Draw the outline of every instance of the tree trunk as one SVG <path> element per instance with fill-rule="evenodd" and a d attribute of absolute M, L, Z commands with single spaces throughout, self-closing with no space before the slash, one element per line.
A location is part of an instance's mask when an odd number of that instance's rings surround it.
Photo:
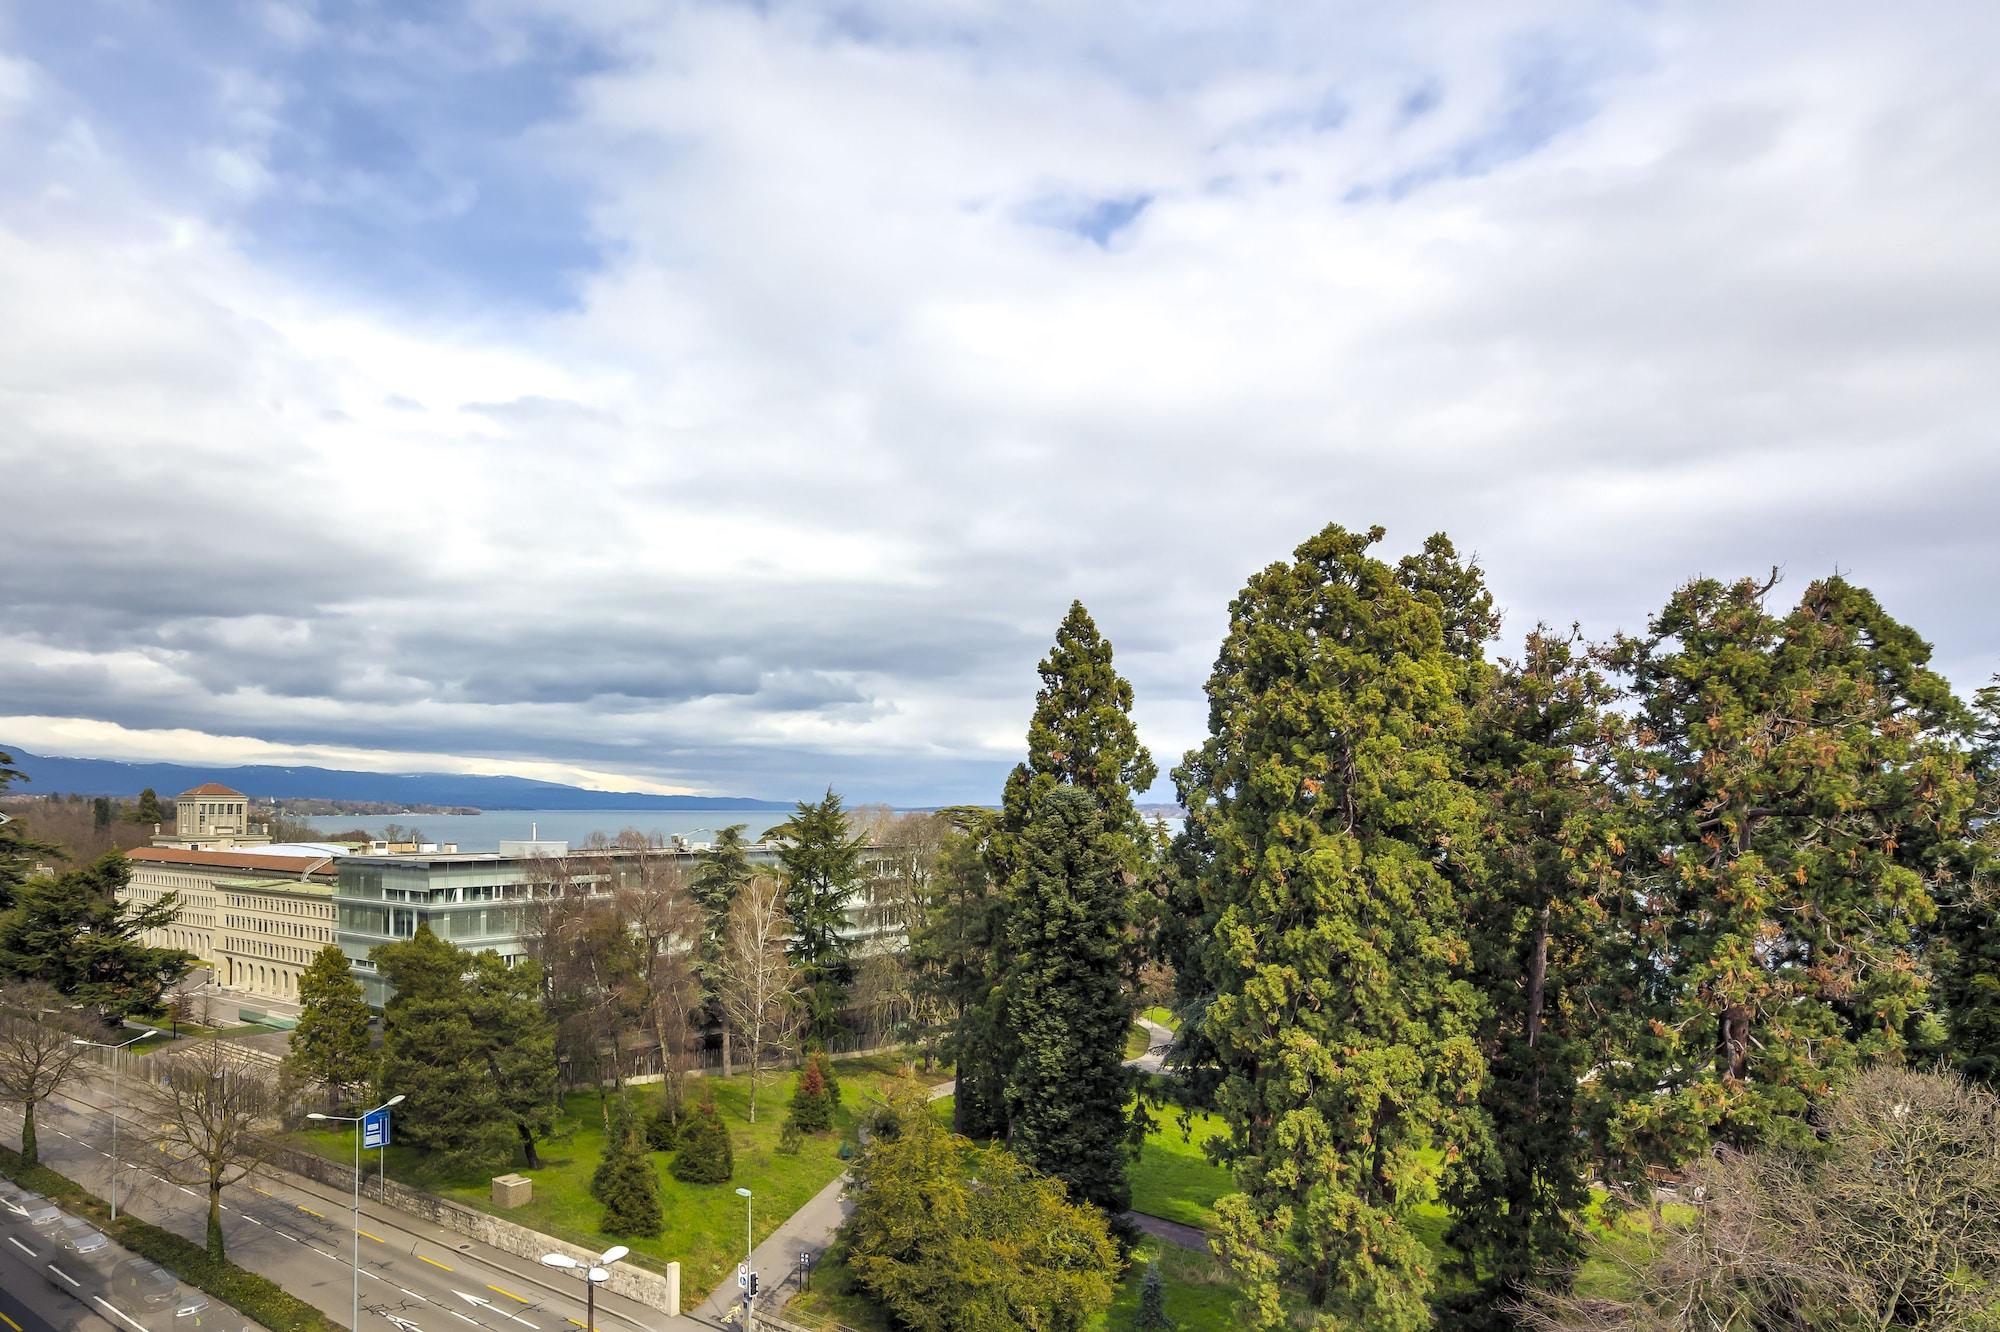
<path fill-rule="evenodd" d="M 725 1078 L 733 1076 L 732 1046 L 731 1029 L 729 1023 L 725 1020 L 721 1025 L 721 1047 L 722 1073 Z"/>
<path fill-rule="evenodd" d="M 25 1165 L 32 1166 L 39 1164 L 35 1114 L 37 1104 L 33 1099 L 25 1102 L 21 1143 L 21 1156 Z"/>
<path fill-rule="evenodd" d="M 1526 1041 L 1529 1049 L 1537 1047 L 1542 1021 L 1548 960 L 1550 905 L 1544 904 L 1538 916 L 1534 939 L 1527 1003 Z"/>
<path fill-rule="evenodd" d="M 209 1257 L 221 1262 L 225 1256 L 224 1238 L 220 1217 L 220 1184 L 211 1177 L 208 1190 L 208 1206 L 206 1236 L 206 1246 Z"/>
<path fill-rule="evenodd" d="M 1725 1009 L 1720 1020 L 1721 1052 L 1727 1078 L 1740 1081 L 1746 1077 L 1749 1055 L 1750 1011 L 1745 1005 L 1735 1004 Z"/>
<path fill-rule="evenodd" d="M 517 1130 L 520 1137 L 526 1160 L 526 1169 L 539 1169 L 541 1165 L 536 1148 L 534 1135 L 526 1122 L 517 1119 Z"/>

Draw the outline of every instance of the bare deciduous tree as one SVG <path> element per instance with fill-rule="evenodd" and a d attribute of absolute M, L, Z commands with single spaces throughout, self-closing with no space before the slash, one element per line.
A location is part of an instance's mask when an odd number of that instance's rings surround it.
<path fill-rule="evenodd" d="M 76 1042 L 99 1034 L 71 1013 L 63 996 L 45 984 L 19 982 L 0 991 L 0 1094 L 23 1107 L 21 1154 L 27 1165 L 38 1164 L 36 1111 L 39 1104 L 56 1093 L 87 1048 Z"/>
<path fill-rule="evenodd" d="M 785 954 L 791 930 L 783 908 L 781 887 L 773 877 L 759 874 L 742 889 L 731 908 L 721 964 L 721 1001 L 725 1017 L 735 1032 L 739 1053 L 749 1058 L 751 1078 L 748 1119 L 754 1124 L 761 1067 L 766 1053 L 785 1053 L 797 1028 L 796 969 Z"/>
<path fill-rule="evenodd" d="M 158 1081 L 150 1087 L 148 1112 L 159 1126 L 157 1141 L 163 1154 L 165 1176 L 176 1184 L 205 1186 L 208 1198 L 207 1251 L 218 1260 L 225 1255 L 219 1208 L 222 1190 L 251 1174 L 265 1159 L 265 1147 L 256 1130 L 280 1108 L 274 1080 L 268 1068 L 247 1053 L 212 1038 L 183 1053 L 168 1057 Z"/>
<path fill-rule="evenodd" d="M 631 931 L 637 955 L 636 979 L 640 990 L 637 1006 L 657 1042 L 667 1106 L 677 1123 L 686 1081 L 702 1043 L 698 1022 L 708 1001 L 699 976 L 698 949 L 706 921 L 673 857 L 653 846 L 638 852 L 637 876 L 619 896 L 619 912 Z"/>
<path fill-rule="evenodd" d="M 1694 1172 L 1702 1200 L 1696 1220 L 1667 1231 L 1630 1273 L 1638 1297 L 1628 1304 L 1548 1295 L 1524 1311 L 1528 1325 L 1549 1332 L 1712 1332 L 1802 1332 L 1821 1328 L 1954 1329 L 1993 1326 L 2000 1295 L 2000 1097 L 1954 1076 L 1880 1068 L 1859 1076 L 1817 1116 L 1824 1147 L 1813 1156 L 1775 1149 L 1725 1154 Z"/>

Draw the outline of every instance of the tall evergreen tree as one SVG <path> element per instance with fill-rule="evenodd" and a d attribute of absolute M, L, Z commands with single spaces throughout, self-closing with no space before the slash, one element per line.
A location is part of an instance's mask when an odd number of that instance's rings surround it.
<path fill-rule="evenodd" d="M 1429 1257 L 1408 1223 L 1428 1187 L 1427 1152 L 1485 1150 L 1477 1095 L 1484 1073 L 1457 880 L 1478 819 L 1477 801 L 1455 773 L 1468 723 L 1468 653 L 1447 640 L 1447 602 L 1424 571 L 1396 570 L 1368 553 L 1383 531 L 1355 534 L 1332 525 L 1253 578 L 1231 605 L 1231 627 L 1208 683 L 1210 737 L 1175 774 L 1195 843 L 1210 854 L 1198 871 L 1203 972 L 1214 993 L 1200 1027 L 1221 1078 L 1216 1104 L 1230 1131 L 1221 1147 L 1242 1191 L 1218 1202 L 1218 1245 L 1237 1270 L 1256 1327 L 1281 1327 L 1280 1279 L 1293 1274 L 1324 1318 L 1392 1332 L 1428 1325 Z"/>
<path fill-rule="evenodd" d="M 496 1090 L 497 1111 L 513 1126 L 528 1169 L 541 1167 L 536 1143 L 553 1128 L 556 1111 L 558 1069 L 555 1056 L 555 1025 L 541 1004 L 541 970 L 533 960 L 522 959 L 510 967 L 496 954 L 483 952 L 473 956 L 469 980 L 463 992 L 470 1026 L 481 1037 L 477 1056 Z"/>
<path fill-rule="evenodd" d="M 842 1012 L 854 972 L 845 930 L 847 905 L 861 878 L 860 852 L 865 840 L 850 833 L 841 798 L 829 788 L 820 802 L 800 802 L 792 818 L 778 830 L 782 840 L 779 853 L 784 885 L 784 910 L 791 923 L 792 939 L 787 951 L 806 990 L 806 1040 L 821 1047 L 840 1030 Z"/>
<path fill-rule="evenodd" d="M 948 1026 L 940 1051 L 954 1068 L 953 1131 L 970 1136 L 991 1137 L 1005 1129 L 1003 1072 L 991 1056 L 998 1036 L 993 1029 L 994 1008 L 986 1002 L 998 984 L 998 951 L 1002 896 L 989 873 L 986 848 L 996 817 L 991 809 L 956 807 L 942 812 L 955 829 L 942 842 L 937 876 L 938 898 L 909 944 L 919 972 L 918 983 L 935 1004 Z"/>
<path fill-rule="evenodd" d="M 286 1065 L 291 1074 L 321 1087 L 338 1099 L 369 1083 L 374 1064 L 370 1030 L 371 1015 L 346 955 L 335 945 L 323 948 L 301 974 L 298 990 L 301 1016 L 290 1036 Z"/>
<path fill-rule="evenodd" d="M 1098 812 L 1098 825 L 1121 876 L 1137 874 L 1149 843 L 1135 807 L 1135 793 L 1149 789 L 1158 773 L 1130 718 L 1133 688 L 1115 669 L 1112 647 L 1081 602 L 1074 602 L 1059 625 L 1051 652 L 1037 665 L 1041 683 L 1027 731 L 1027 758 L 1009 774 L 1003 793 L 1002 810 L 987 839 L 986 851 L 992 876 L 1002 889 L 999 911 L 989 923 L 989 936 L 996 945 L 1011 936 L 1005 922 L 1030 890 L 1024 879 L 1028 832 L 1049 796 L 1065 789 L 1081 792 Z M 1005 1133 L 1013 1096 L 989 1094 L 1012 1084 L 1021 1055 L 1007 1012 L 1006 977 L 1013 966 L 1033 967 L 1032 960 L 1016 955 L 990 963 L 988 996 L 967 1008 L 954 1039 L 961 1091 L 970 1086 L 973 1095 L 959 1110 L 958 1127 L 969 1133 Z M 1108 964 L 1115 975 L 1118 957 Z"/>
<path fill-rule="evenodd" d="M 1765 605 L 1776 575 L 1768 582 L 1697 580 L 1677 591 L 1643 636 L 1621 640 L 1616 660 L 1628 672 L 1637 706 L 1633 773 L 1652 807 L 1651 872 L 1633 883 L 1633 962 L 1660 1004 L 1630 1065 L 1626 1098 L 1611 1130 L 1655 1157 L 1685 1157 L 1718 1140 L 1736 1146 L 1807 1141 L 1806 1111 L 1841 1076 L 1872 1061 L 1900 1059 L 1929 1019 L 1928 983 L 1919 944 L 1935 912 L 1930 890 L 1963 837 L 1974 794 L 1964 749 L 1971 718 L 1929 664 L 1930 646 L 1885 613 L 1872 594 L 1836 576 L 1812 583 L 1790 613 L 1774 615 Z"/>
<path fill-rule="evenodd" d="M 117 894 L 130 880 L 130 866 L 122 853 L 114 851 L 89 865 L 17 886 L 13 908 L 0 914 L 0 973 L 41 982 L 115 1020 L 158 1009 L 165 991 L 185 975 L 195 959 L 183 950 L 149 947 L 140 941 L 146 932 L 169 925 L 177 916 L 180 902 L 171 892 L 149 906 L 119 902 Z"/>
<path fill-rule="evenodd" d="M 705 921 L 699 952 L 698 972 L 702 987 L 709 996 L 710 1021 L 719 1029 L 724 1076 L 733 1075 L 732 1030 L 721 1011 L 722 965 L 731 909 L 738 894 L 753 876 L 743 823 L 720 828 L 715 843 L 699 853 L 689 887 Z"/>
<path fill-rule="evenodd" d="M 140 794 L 133 815 L 134 821 L 142 823 L 161 823 L 166 821 L 166 816 L 159 802 L 157 794 L 153 788 L 147 787 Z"/>
<path fill-rule="evenodd" d="M 498 1089 L 484 1058 L 485 1036 L 474 1028 L 464 984 L 472 968 L 470 956 L 421 925 L 410 939 L 377 946 L 369 954 L 394 992 L 383 1010 L 383 1037 L 376 1090 L 379 1097 L 405 1094 L 408 1106 L 398 1121 L 400 1136 L 413 1145 L 469 1161 L 497 1158 L 506 1153 L 511 1129 L 502 1111 Z"/>
<path fill-rule="evenodd" d="M 1973 753 L 1978 799 L 1972 816 L 1977 826 L 1962 842 L 1951 863 L 1951 872 L 1937 890 L 1940 914 L 1934 950 L 1940 1000 L 1948 1023 L 1948 1057 L 1966 1076 L 1991 1086 L 2000 1086 L 2000 821 L 2000 719 L 2000 680 L 1980 691 L 1974 707 L 1979 723 Z"/>
<path fill-rule="evenodd" d="M 1037 799 L 1026 828 L 1005 932 L 1012 964 L 1004 986 L 1006 1023 L 1017 1052 L 1006 1085 L 1010 1148 L 1027 1165 L 1065 1181 L 1072 1198 L 1094 1204 L 1116 1218 L 1129 1207 L 1127 1105 L 1133 1082 L 1122 1061 L 1132 1010 L 1117 967 L 1123 929 L 1129 917 L 1121 859 L 1122 837 L 1105 826 L 1106 812 L 1083 789 L 1058 788 Z"/>
<path fill-rule="evenodd" d="M 1581 1092 L 1588 1069 L 1614 1060 L 1609 1013 L 1606 935 L 1630 813 L 1612 773 L 1623 733 L 1612 705 L 1617 693 L 1574 639 L 1539 628 L 1527 638 L 1523 659 L 1502 671 L 1479 707 L 1473 730 L 1471 773 L 1485 805 L 1485 875 L 1466 899 L 1473 958 L 1489 1006 L 1482 1039 L 1489 1070 L 1480 1098 L 1494 1128 L 1493 1152 L 1468 1155 L 1447 1190 L 1456 1215 L 1451 1239 L 1507 1295 L 1517 1299 L 1530 1284 L 1561 1280 L 1581 1260 L 1582 1213 L 1588 1201 L 1592 1154 Z"/>

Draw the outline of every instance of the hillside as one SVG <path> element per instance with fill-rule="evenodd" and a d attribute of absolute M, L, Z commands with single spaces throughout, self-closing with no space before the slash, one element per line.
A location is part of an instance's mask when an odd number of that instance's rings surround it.
<path fill-rule="evenodd" d="M 608 792 L 513 777 L 426 773 L 392 774 L 307 767 L 257 766 L 218 767 L 43 756 L 0 743 L 0 751 L 12 754 L 29 781 L 13 788 L 16 795 L 67 793 L 129 797 L 150 786 L 163 800 L 203 782 L 219 782 L 257 799 L 310 798 L 388 803 L 403 807 L 419 805 L 464 806 L 482 809 L 643 810 L 696 810 L 710 808 L 790 810 L 791 803 L 739 797 L 664 796 L 633 792 Z"/>

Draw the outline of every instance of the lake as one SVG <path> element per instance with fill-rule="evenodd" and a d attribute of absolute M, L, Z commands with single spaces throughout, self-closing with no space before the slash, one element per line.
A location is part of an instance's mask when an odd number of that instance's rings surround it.
<path fill-rule="evenodd" d="M 496 851 L 501 840 L 560 840 L 577 847 L 595 831 L 614 837 L 627 827 L 663 837 L 682 836 L 693 842 L 712 841 L 718 829 L 740 822 L 751 839 L 786 820 L 786 811 L 716 808 L 690 811 L 656 810 L 494 810 L 465 815 L 423 814 L 318 816 L 305 820 L 323 835 L 359 829 L 378 836 L 390 822 L 419 830 L 423 842 L 456 843 L 463 852 Z"/>

